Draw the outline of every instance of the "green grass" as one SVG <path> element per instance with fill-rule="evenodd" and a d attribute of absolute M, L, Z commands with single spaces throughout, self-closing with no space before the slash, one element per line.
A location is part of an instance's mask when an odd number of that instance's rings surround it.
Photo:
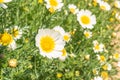
<path fill-rule="evenodd" d="M 110 44 L 112 38 L 111 34 L 113 30 L 114 25 L 118 23 L 117 21 L 111 22 L 108 20 L 112 17 L 113 18 L 115 17 L 110 14 L 117 8 L 113 8 L 109 11 L 104 11 L 100 10 L 99 6 L 90 6 L 87 4 L 91 3 L 92 5 L 92 0 L 88 0 L 87 2 L 84 0 L 63 0 L 64 4 L 64 6 L 60 12 L 50 13 L 46 8 L 44 4 L 46 3 L 40 4 L 36 1 L 38 0 L 13 0 L 12 2 L 5 4 L 9 7 L 6 9 L 0 8 L 0 33 L 2 34 L 6 28 L 12 28 L 16 25 L 18 25 L 24 32 L 21 39 L 20 39 L 16 42 L 17 44 L 17 49 L 13 50 L 9 50 L 6 46 L 0 46 L 0 54 L 4 54 L 4 58 L 0 57 L 0 69 L 1 71 L 0 80 L 83 80 L 89 80 L 93 79 L 96 75 L 93 74 L 93 69 L 98 69 L 99 73 L 98 75 L 99 77 L 101 71 L 104 71 L 101 65 L 97 59 L 96 54 L 104 55 L 106 58 L 106 62 L 111 64 L 112 60 L 108 58 L 113 54 L 112 47 Z M 45 28 L 49 28 L 51 29 L 58 25 L 59 25 L 63 27 L 67 32 L 74 31 L 72 30 L 76 29 L 75 35 L 71 35 L 71 40 L 67 43 L 65 47 L 69 55 L 73 53 L 77 56 L 73 58 L 69 56 L 64 62 L 59 60 L 60 59 L 49 59 L 39 54 L 39 50 L 35 45 L 35 37 L 38 31 L 38 29 Z M 91 11 L 94 15 L 96 15 L 97 22 L 93 29 L 90 30 L 93 34 L 92 38 L 88 39 L 85 38 L 84 34 L 83 34 L 85 29 L 83 29 L 79 23 L 78 23 L 76 15 L 71 14 L 68 9 L 68 4 L 72 4 L 72 3 L 76 5 L 79 9 L 87 9 Z M 93 40 L 98 40 L 98 42 L 103 43 L 108 51 L 109 52 L 94 53 L 93 49 Z M 13 58 L 18 60 L 17 61 L 18 63 L 17 67 L 13 68 L 9 67 L 8 61 Z M 58 73 L 62 73 L 64 75 L 60 78 L 57 78 L 56 74 Z M 84 57 L 88 54 L 90 55 L 90 59 L 88 60 L 87 61 Z M 114 66 L 111 71 L 106 71 L 110 74 L 115 71 L 114 70 Z M 81 72 L 80 73 L 79 77 L 78 75 L 77 77 L 75 73 L 77 71 Z M 65 15 L 65 10 L 68 10 L 68 15 Z M 107 25 L 111 26 L 111 30 L 107 28 Z M 112 3 L 114 2 L 112 0 L 107 3 L 113 4 Z M 28 39 L 28 42 L 25 42 L 25 39 Z"/>

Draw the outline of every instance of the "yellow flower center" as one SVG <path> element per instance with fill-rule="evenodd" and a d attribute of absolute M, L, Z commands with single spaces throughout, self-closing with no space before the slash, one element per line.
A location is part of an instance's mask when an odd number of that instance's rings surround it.
<path fill-rule="evenodd" d="M 118 3 L 116 2 L 114 3 L 115 7 L 118 7 Z"/>
<path fill-rule="evenodd" d="M 14 67 L 13 68 L 17 66 L 17 60 L 15 59 L 10 59 L 8 62 L 10 67 Z"/>
<path fill-rule="evenodd" d="M 55 43 L 54 39 L 50 36 L 43 36 L 40 40 L 40 46 L 43 51 L 47 53 L 52 52 L 53 51 L 55 47 Z"/>
<path fill-rule="evenodd" d="M 103 10 L 106 10 L 106 7 L 103 5 L 99 7 Z"/>
<path fill-rule="evenodd" d="M 90 36 L 89 32 L 86 32 L 84 35 L 88 38 Z"/>
<path fill-rule="evenodd" d="M 70 8 L 70 12 L 73 13 L 75 12 L 75 9 L 74 8 Z"/>
<path fill-rule="evenodd" d="M 64 35 L 63 39 L 66 41 L 69 41 L 70 37 L 68 35 Z"/>
<path fill-rule="evenodd" d="M 13 32 L 13 36 L 16 37 L 19 35 L 19 31 L 16 29 L 14 29 Z"/>
<path fill-rule="evenodd" d="M 83 24 L 87 24 L 86 25 L 90 23 L 90 18 L 88 16 L 84 15 L 79 19 L 81 20 Z"/>
<path fill-rule="evenodd" d="M 4 1 L 5 0 L 0 0 L 0 3 L 3 3 Z"/>
<path fill-rule="evenodd" d="M 102 68 L 105 70 L 109 69 L 108 68 L 107 64 L 106 66 L 105 64 Z"/>
<path fill-rule="evenodd" d="M 49 7 L 49 11 L 52 13 L 56 12 L 55 11 L 55 9 L 51 7 L 50 9 Z"/>
<path fill-rule="evenodd" d="M 107 79 L 108 77 L 108 73 L 104 71 L 102 71 L 101 74 L 102 78 Z"/>
<path fill-rule="evenodd" d="M 95 50 L 100 50 L 100 46 L 98 44 L 96 45 L 95 46 Z"/>
<path fill-rule="evenodd" d="M 42 4 L 43 2 L 43 0 L 38 0 L 38 3 Z"/>
<path fill-rule="evenodd" d="M 12 36 L 8 33 L 4 33 L 3 35 L 2 33 L 1 40 L 2 45 L 9 45 L 13 40 Z"/>
<path fill-rule="evenodd" d="M 62 76 L 62 73 L 57 73 L 56 77 L 57 76 L 59 78 L 63 77 Z"/>
<path fill-rule="evenodd" d="M 58 4 L 57 0 L 49 0 L 51 6 L 52 6 L 56 7 Z"/>
<path fill-rule="evenodd" d="M 66 56 L 67 54 L 66 50 L 64 48 L 62 51 L 62 56 Z"/>
<path fill-rule="evenodd" d="M 118 54 L 120 53 L 115 53 L 114 56 L 117 60 L 118 59 L 120 55 Z"/>
<path fill-rule="evenodd" d="M 106 60 L 104 56 L 100 56 L 100 61 L 103 62 Z"/>

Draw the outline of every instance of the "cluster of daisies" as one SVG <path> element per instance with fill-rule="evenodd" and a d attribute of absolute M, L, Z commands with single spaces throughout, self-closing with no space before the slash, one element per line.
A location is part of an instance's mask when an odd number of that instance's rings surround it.
<path fill-rule="evenodd" d="M 52 29 L 40 29 L 39 28 L 38 33 L 35 38 L 37 48 L 38 46 L 40 53 L 40 54 L 46 57 L 51 58 L 59 58 L 61 60 L 65 60 L 67 56 L 67 53 L 65 47 L 64 47 L 66 43 L 70 40 L 70 36 L 69 32 L 65 32 L 63 28 L 59 26 L 56 26 Z"/>
<path fill-rule="evenodd" d="M 13 50 L 17 48 L 16 43 L 17 40 L 21 38 L 22 34 L 22 28 L 21 30 L 18 26 L 14 26 L 14 27 L 9 29 L 5 29 L 3 33 L 0 33 L 0 46 L 7 46 L 8 48 Z"/>

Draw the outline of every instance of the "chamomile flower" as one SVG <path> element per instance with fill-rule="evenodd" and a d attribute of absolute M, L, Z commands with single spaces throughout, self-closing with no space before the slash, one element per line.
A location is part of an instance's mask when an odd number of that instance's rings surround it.
<path fill-rule="evenodd" d="M 112 69 L 112 68 L 111 64 L 107 63 L 108 64 L 105 64 L 101 67 L 105 70 L 109 70 L 108 71 Z"/>
<path fill-rule="evenodd" d="M 57 10 L 60 11 L 63 6 L 62 0 L 45 0 L 46 4 L 46 8 L 48 9 L 51 9 L 53 11 Z M 51 10 L 49 10 L 49 11 L 50 11 Z"/>
<path fill-rule="evenodd" d="M 103 80 L 108 80 L 108 72 L 104 71 L 101 72 L 101 78 L 102 76 Z"/>
<path fill-rule="evenodd" d="M 59 51 L 62 51 L 64 47 L 65 43 L 61 34 L 58 32 L 54 30 L 50 29 L 39 29 L 38 33 L 35 38 L 36 44 L 36 45 L 39 49 L 40 50 L 40 54 L 43 56 L 45 56 L 49 58 L 57 58 L 61 56 L 63 54 Z"/>
<path fill-rule="evenodd" d="M 88 10 L 83 10 L 83 9 L 77 13 L 77 19 L 79 23 L 83 28 L 87 28 L 92 29 L 96 23 L 96 19 L 95 15 L 92 15 L 92 12 Z"/>
<path fill-rule="evenodd" d="M 104 49 L 104 45 L 102 43 L 98 43 L 97 39 L 96 41 L 95 39 L 93 42 L 94 45 L 93 49 L 95 53 L 102 52 Z"/>
<path fill-rule="evenodd" d="M 22 35 L 22 30 L 17 26 L 16 26 L 12 29 L 12 33 L 15 40 L 20 39 Z"/>
<path fill-rule="evenodd" d="M 5 9 L 8 7 L 3 3 L 11 2 L 13 0 L 0 0 L 0 7 L 4 8 Z"/>
<path fill-rule="evenodd" d="M 120 54 L 118 53 L 114 53 L 113 56 L 114 59 L 119 60 L 120 58 Z"/>
<path fill-rule="evenodd" d="M 86 38 L 91 38 L 92 36 L 92 32 L 88 31 L 87 32 L 85 29 L 84 34 Z"/>
<path fill-rule="evenodd" d="M 106 60 L 105 56 L 101 55 L 97 55 L 97 59 L 102 63 L 104 63 Z"/>
<path fill-rule="evenodd" d="M 76 14 L 79 10 L 77 8 L 74 4 L 69 4 L 68 7 L 71 13 Z"/>
<path fill-rule="evenodd" d="M 109 4 L 106 2 L 102 1 L 98 4 L 100 5 L 100 9 L 107 11 L 109 11 L 111 8 Z"/>
<path fill-rule="evenodd" d="M 64 49 L 60 52 L 62 52 L 62 55 L 58 58 L 62 61 L 64 61 L 67 57 L 67 53 L 65 49 Z"/>
<path fill-rule="evenodd" d="M 94 76 L 94 80 L 103 80 L 103 78 L 99 76 L 95 77 Z"/>
<path fill-rule="evenodd" d="M 56 26 L 52 29 L 60 33 L 63 37 L 64 41 L 68 42 L 69 41 L 71 36 L 70 33 L 66 32 L 65 32 L 63 28 L 59 26 Z"/>
<path fill-rule="evenodd" d="M 0 41 L 3 46 L 7 46 L 12 49 L 14 49 L 12 50 L 16 49 L 16 44 L 12 36 L 12 35 L 7 32 L 3 32 L 5 33 L 1 34 L 0 39 Z"/>
<path fill-rule="evenodd" d="M 114 5 L 116 8 L 120 8 L 120 1 L 116 0 L 114 3 Z"/>

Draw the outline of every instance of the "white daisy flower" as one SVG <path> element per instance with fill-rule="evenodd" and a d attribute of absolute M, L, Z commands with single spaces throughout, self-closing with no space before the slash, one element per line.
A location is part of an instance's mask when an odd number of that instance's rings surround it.
<path fill-rule="evenodd" d="M 60 33 L 63 37 L 64 41 L 68 42 L 69 41 L 71 36 L 70 33 L 66 32 L 65 32 L 63 28 L 59 26 L 56 26 L 52 29 Z"/>
<path fill-rule="evenodd" d="M 101 9 L 107 11 L 108 11 L 112 8 L 111 7 L 107 2 L 101 1 L 99 4 Z"/>
<path fill-rule="evenodd" d="M 100 45 L 96 39 L 95 41 L 93 41 L 94 46 L 93 49 L 95 53 L 102 52 L 104 50 L 104 46 L 101 42 Z"/>
<path fill-rule="evenodd" d="M 1 45 L 6 46 L 7 46 L 12 49 L 14 49 L 12 50 L 16 49 L 16 44 L 11 34 L 10 34 L 6 32 L 2 34 L 1 33 L 0 40 Z"/>
<path fill-rule="evenodd" d="M 15 40 L 20 39 L 22 36 L 22 30 L 17 26 L 16 26 L 12 29 L 12 33 Z"/>
<path fill-rule="evenodd" d="M 92 32 L 88 31 L 87 32 L 85 29 L 84 34 L 86 38 L 91 38 L 92 36 Z"/>
<path fill-rule="evenodd" d="M 77 8 L 74 4 L 69 4 L 68 7 L 71 13 L 76 14 L 79 10 Z"/>
<path fill-rule="evenodd" d="M 62 51 L 64 47 L 65 43 L 61 34 L 58 32 L 51 29 L 39 29 L 38 33 L 35 38 L 36 44 L 36 45 L 39 49 L 40 50 L 40 54 L 49 58 L 57 58 L 63 54 L 59 51 Z"/>
<path fill-rule="evenodd" d="M 114 5 L 116 8 L 120 8 L 120 1 L 116 0 L 114 3 Z"/>
<path fill-rule="evenodd" d="M 62 0 L 45 0 L 46 4 L 46 8 L 49 9 L 57 10 L 60 11 L 63 6 Z"/>
<path fill-rule="evenodd" d="M 96 55 L 98 60 L 102 63 L 104 63 L 106 60 L 105 56 L 101 55 Z"/>
<path fill-rule="evenodd" d="M 94 80 L 103 80 L 103 78 L 99 76 L 95 77 L 94 76 Z"/>
<path fill-rule="evenodd" d="M 5 9 L 8 7 L 3 3 L 11 2 L 13 0 L 0 0 L 0 7 L 4 8 Z"/>
<path fill-rule="evenodd" d="M 58 58 L 62 61 L 66 61 L 65 60 L 67 57 L 67 53 L 65 49 L 64 49 L 60 52 L 62 52 L 62 55 Z"/>
<path fill-rule="evenodd" d="M 96 23 L 96 19 L 95 15 L 92 15 L 92 12 L 88 10 L 83 10 L 83 9 L 77 13 L 77 19 L 79 23 L 83 28 L 87 28 L 92 29 Z"/>

